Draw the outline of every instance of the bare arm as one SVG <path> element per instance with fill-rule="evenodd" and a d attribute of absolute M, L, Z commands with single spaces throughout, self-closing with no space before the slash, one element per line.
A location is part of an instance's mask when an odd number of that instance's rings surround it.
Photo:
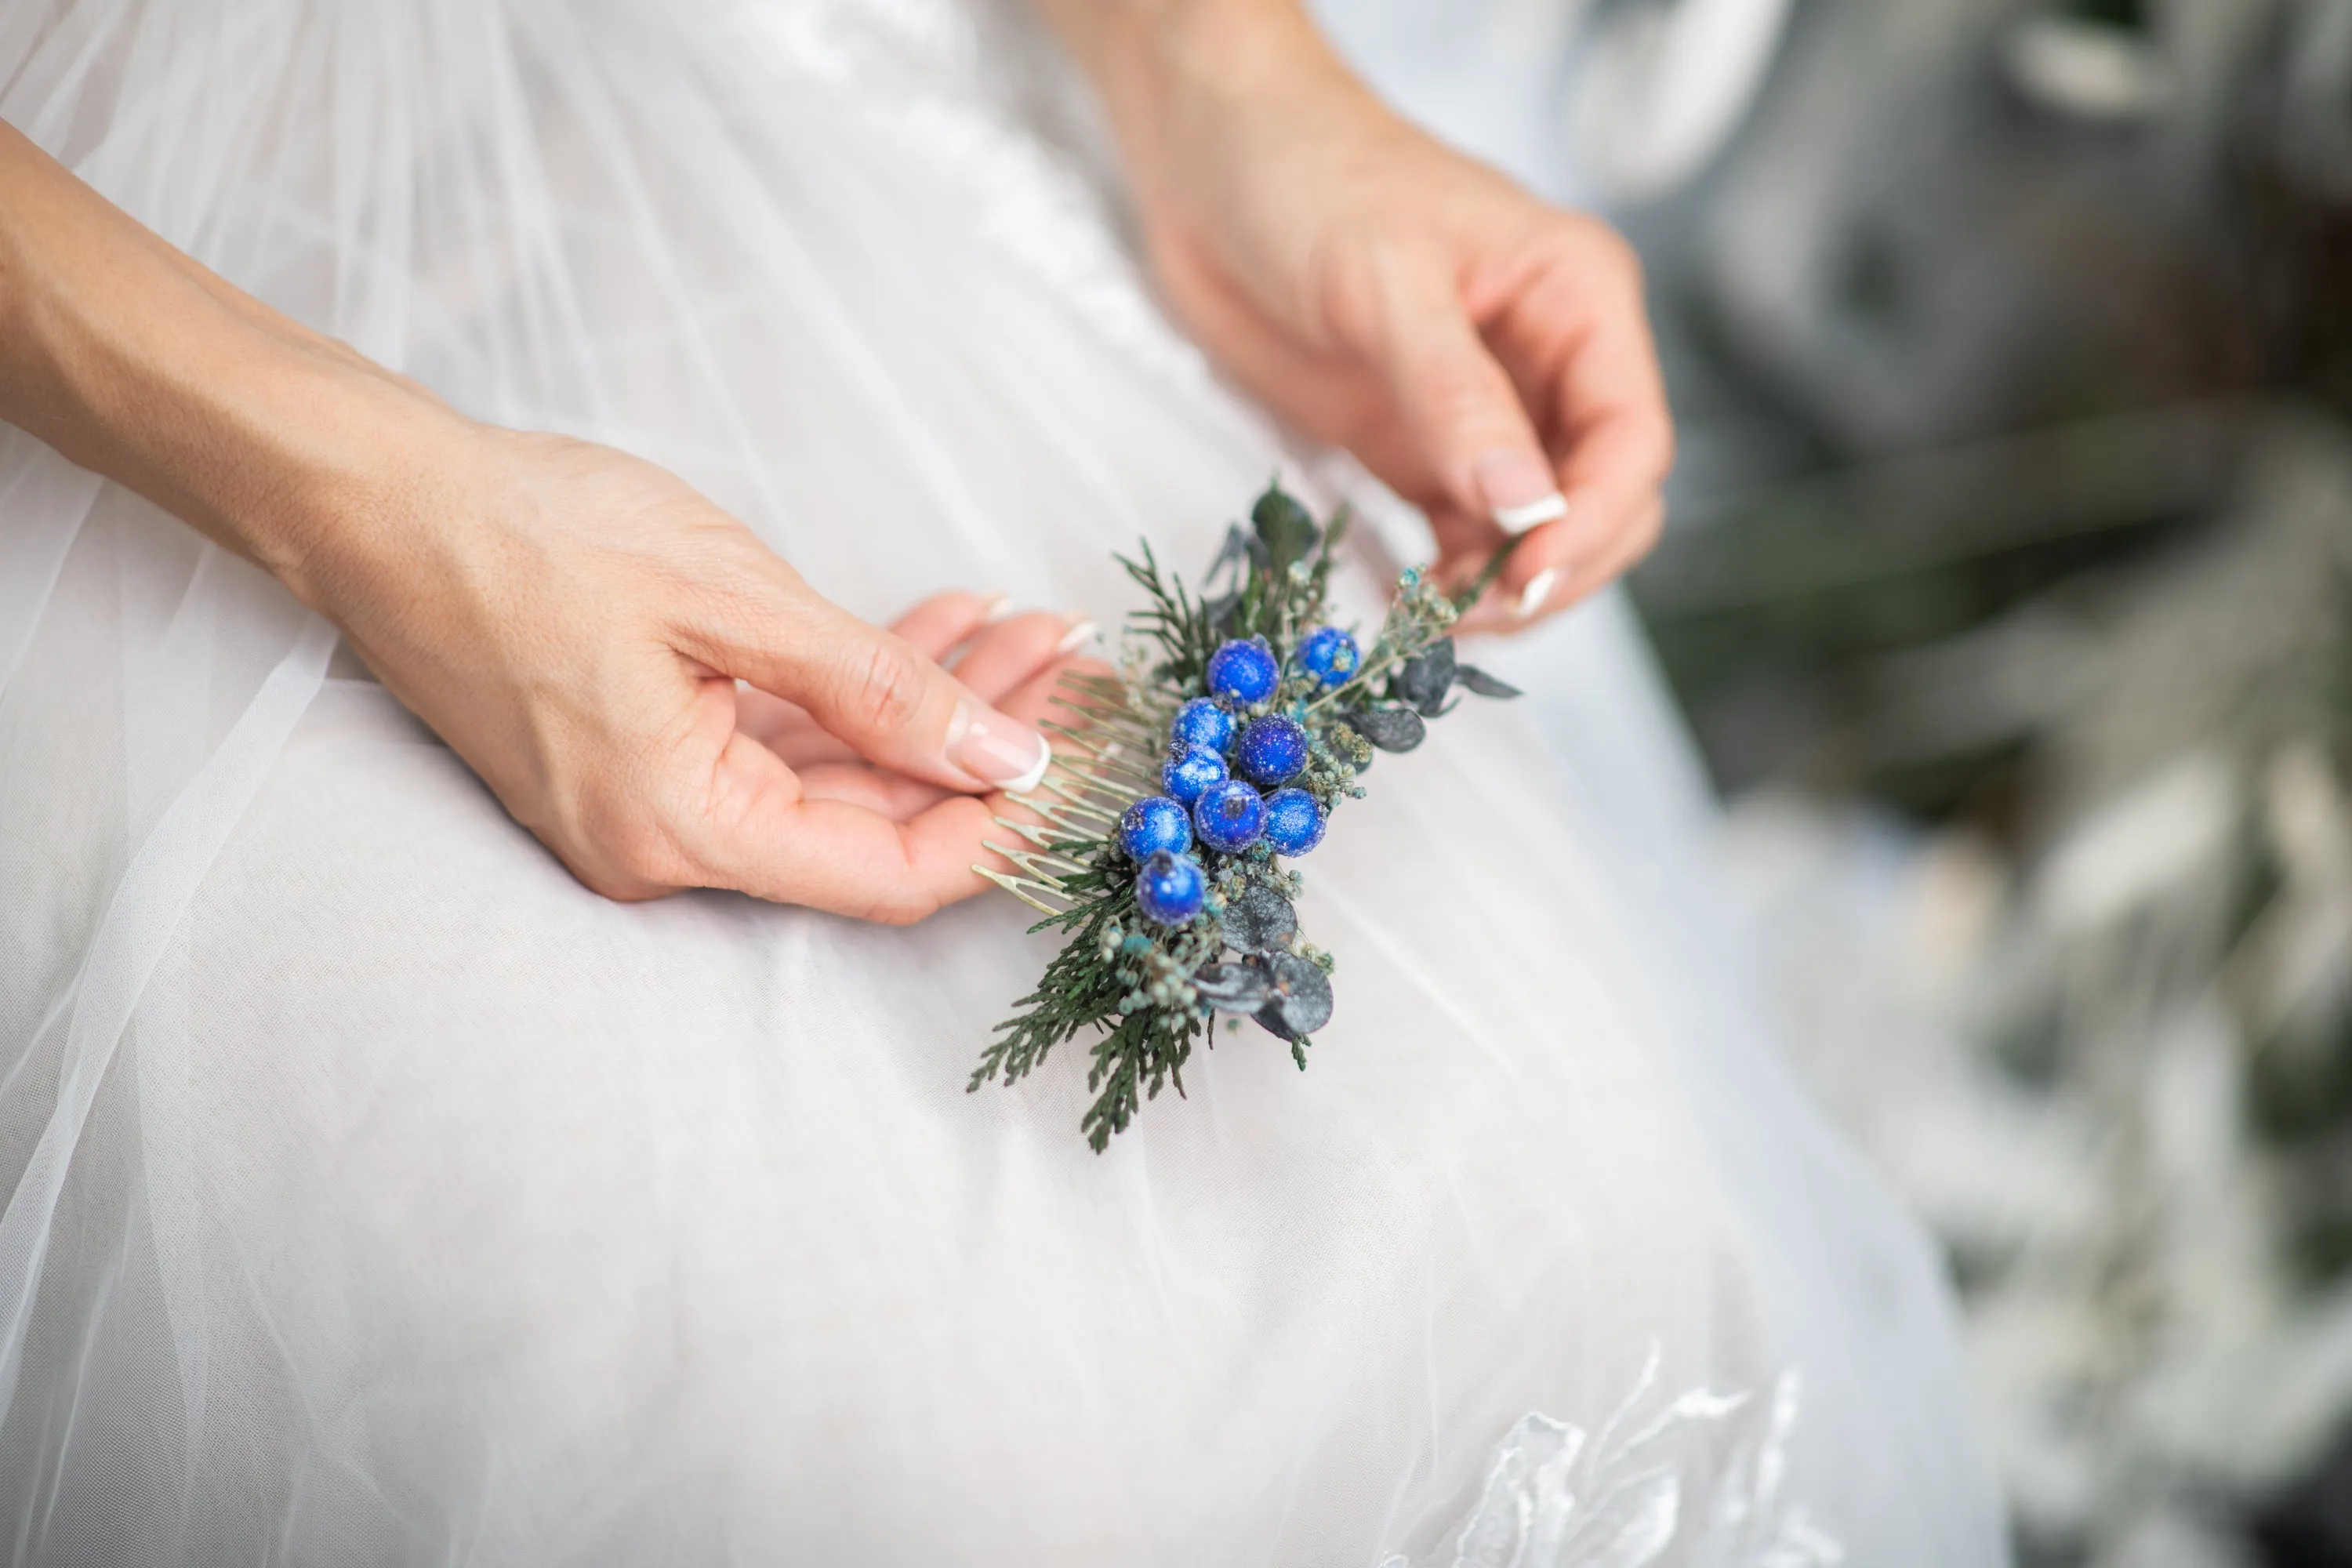
<path fill-rule="evenodd" d="M 81 465 L 126 485 L 266 569 L 336 623 L 388 687 L 467 759 L 512 812 L 592 887 L 624 899 L 710 885 L 872 918 L 908 921 L 985 886 L 970 869 L 992 822 L 980 794 L 1041 770 L 1045 743 L 1034 727 L 1058 667 L 1062 618 L 1037 615 L 996 623 L 973 595 L 940 595 L 886 633 L 823 600 L 744 528 L 670 474 L 605 447 L 475 424 L 419 387 L 247 297 L 136 224 L 5 124 L 0 124 L 0 413 Z M 970 686 L 935 662 L 961 646 Z"/>
<path fill-rule="evenodd" d="M 304 591 L 300 572 L 308 519 L 349 513 L 394 479 L 403 459 L 461 425 L 436 399 L 235 289 L 99 196 L 13 128 L 0 121 L 0 418 L 31 431 L 75 462 L 122 483 Z"/>
<path fill-rule="evenodd" d="M 1671 433 L 1631 251 L 1601 224 L 1542 205 L 1495 172 L 1450 152 L 1388 111 L 1335 57 L 1296 0 L 1034 0 L 1099 90 L 1133 181 L 1153 269 L 1168 303 L 1229 372 L 1301 430 L 1345 446 L 1433 521 L 1448 573 L 1468 575 L 1510 531 L 1534 528 L 1479 622 L 1500 627 L 1571 602 L 1624 570 L 1654 542 L 1664 513 L 1658 492 L 1671 458 Z"/>

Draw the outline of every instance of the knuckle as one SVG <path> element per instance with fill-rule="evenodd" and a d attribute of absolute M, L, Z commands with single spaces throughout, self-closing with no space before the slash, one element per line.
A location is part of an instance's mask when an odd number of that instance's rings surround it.
<path fill-rule="evenodd" d="M 1672 472 L 1676 459 L 1676 439 L 1673 425 L 1669 419 L 1659 417 L 1650 431 L 1640 470 L 1652 485 L 1662 484 Z"/>
<path fill-rule="evenodd" d="M 1593 266 L 1605 276 L 1638 293 L 1643 286 L 1643 268 L 1638 249 L 1615 228 L 1595 222 L 1587 231 L 1587 243 Z"/>
<path fill-rule="evenodd" d="M 1331 306 L 1369 313 L 1381 293 L 1381 280 L 1395 265 L 1395 247 L 1380 235 L 1342 222 L 1325 228 L 1305 253 L 1303 271 L 1308 283 Z"/>
<path fill-rule="evenodd" d="M 1496 397 L 1486 379 L 1470 366 L 1448 359 L 1424 367 L 1414 386 L 1426 416 L 1442 428 L 1457 428 L 1475 422 L 1489 415 Z"/>
<path fill-rule="evenodd" d="M 1319 287 L 1322 323 L 1328 339 L 1342 353 L 1365 362 L 1377 362 L 1391 352 L 1395 327 L 1376 303 L 1376 290 L 1368 286 L 1360 268 L 1333 268 L 1332 280 Z"/>
<path fill-rule="evenodd" d="M 915 655 L 894 639 L 877 639 L 866 653 L 852 661 L 843 694 L 843 708 L 853 721 L 874 731 L 891 732 L 909 727 L 923 705 L 926 683 Z"/>
<path fill-rule="evenodd" d="M 1311 292 L 1321 301 L 1323 317 L 1335 339 L 1347 348 L 1370 359 L 1396 353 L 1412 334 L 1414 312 L 1400 307 L 1430 292 L 1423 277 L 1423 264 L 1412 247 L 1384 232 L 1344 229 L 1330 237 L 1309 258 L 1307 269 Z"/>
<path fill-rule="evenodd" d="M 1626 534 L 1626 548 L 1629 564 L 1645 558 L 1654 551 L 1664 535 L 1664 508 L 1653 506 L 1646 509 L 1635 520 Z"/>

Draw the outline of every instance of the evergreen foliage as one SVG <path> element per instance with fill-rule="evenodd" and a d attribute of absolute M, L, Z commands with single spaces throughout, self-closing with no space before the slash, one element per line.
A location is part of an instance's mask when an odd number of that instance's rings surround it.
<path fill-rule="evenodd" d="M 1332 956 L 1303 940 L 1294 911 L 1301 879 L 1263 839 L 1231 853 L 1195 844 L 1210 891 L 1200 913 L 1178 927 L 1155 924 L 1137 904 L 1135 862 L 1118 842 L 1118 818 L 1138 798 L 1160 794 L 1171 719 L 1186 702 L 1209 696 L 1208 664 L 1226 643 L 1263 638 L 1280 674 L 1265 701 L 1231 706 L 1237 733 L 1252 720 L 1281 714 L 1307 735 L 1307 764 L 1291 780 L 1328 818 L 1343 800 L 1360 797 L 1374 749 L 1404 752 L 1422 742 L 1427 719 L 1450 710 L 1456 689 L 1505 698 L 1515 689 L 1457 661 L 1449 627 L 1501 569 L 1508 546 L 1461 595 L 1447 595 L 1418 567 L 1402 573 L 1379 633 L 1351 676 L 1332 687 L 1297 658 L 1300 642 L 1321 628 L 1335 550 L 1349 524 L 1344 509 L 1321 526 L 1297 499 L 1271 485 L 1252 508 L 1250 529 L 1232 528 L 1197 593 L 1163 573 L 1149 543 L 1121 563 L 1146 599 L 1130 617 L 1118 676 L 1069 675 L 1055 700 L 1068 717 L 1045 726 L 1055 738 L 1055 763 L 1035 794 L 1012 797 L 1032 819 L 997 818 L 1024 842 L 988 846 L 1015 868 L 974 868 L 1045 915 L 1033 931 L 1060 931 L 1067 941 L 984 1051 L 968 1087 L 1018 1082 L 1061 1044 L 1091 1030 L 1090 1105 L 1080 1128 L 1097 1152 L 1166 1087 L 1183 1094 L 1181 1072 L 1195 1045 L 1213 1045 L 1218 1012 L 1249 1016 L 1287 1044 L 1303 1071 L 1312 1034 L 1330 1017 Z"/>

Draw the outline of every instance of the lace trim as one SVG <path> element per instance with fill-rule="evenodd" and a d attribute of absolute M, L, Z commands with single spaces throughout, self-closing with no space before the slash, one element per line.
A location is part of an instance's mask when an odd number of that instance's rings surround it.
<path fill-rule="evenodd" d="M 1660 1405 L 1656 1394 L 1663 1355 L 1654 1344 L 1633 1391 L 1595 1434 L 1537 1412 L 1522 1416 L 1499 1445 L 1479 1501 L 1459 1531 L 1451 1568 L 1640 1568 L 1661 1562 L 1678 1542 L 1686 1568 L 1830 1568 L 1845 1561 L 1843 1546 L 1813 1522 L 1803 1505 L 1785 1496 L 1788 1439 L 1799 1415 L 1802 1381 L 1792 1369 L 1777 1377 L 1767 1400 L 1697 1388 Z M 1406 1557 L 1395 1554 L 1379 1568 L 1412 1568 Z"/>

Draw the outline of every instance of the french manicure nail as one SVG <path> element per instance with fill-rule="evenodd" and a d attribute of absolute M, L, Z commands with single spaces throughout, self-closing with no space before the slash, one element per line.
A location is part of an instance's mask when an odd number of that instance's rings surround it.
<path fill-rule="evenodd" d="M 1516 607 L 1516 614 L 1520 620 L 1530 617 L 1543 605 L 1559 579 L 1559 568 L 1546 568 L 1530 579 L 1522 591 Z"/>
<path fill-rule="evenodd" d="M 1517 534 L 1566 515 L 1567 503 L 1549 468 L 1531 454 L 1518 451 L 1496 451 L 1481 458 L 1473 467 L 1473 477 L 1495 522 L 1508 533 Z"/>
<path fill-rule="evenodd" d="M 1567 516 L 1568 507 L 1565 497 L 1557 492 L 1520 507 L 1496 509 L 1493 520 L 1508 533 L 1517 535 Z"/>
<path fill-rule="evenodd" d="M 981 625 L 994 625 L 1009 617 L 1014 612 L 1010 595 L 998 591 L 987 596 L 982 606 Z"/>
<path fill-rule="evenodd" d="M 1066 631 L 1055 646 L 1055 655 L 1067 655 L 1084 646 L 1097 635 L 1097 623 L 1093 618 L 1081 618 Z"/>
<path fill-rule="evenodd" d="M 1051 761 L 1051 751 L 1042 735 L 1005 715 L 984 708 L 958 717 L 963 721 L 950 748 L 950 761 L 962 771 L 995 787 L 1015 793 L 1026 793 L 1038 787 Z"/>

